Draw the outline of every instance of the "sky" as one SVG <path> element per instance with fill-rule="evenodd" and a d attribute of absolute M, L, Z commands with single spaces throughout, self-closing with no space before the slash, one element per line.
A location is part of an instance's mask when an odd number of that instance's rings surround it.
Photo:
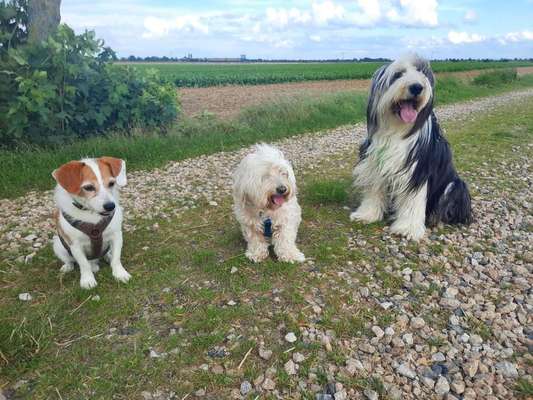
<path fill-rule="evenodd" d="M 533 58 L 533 0 L 297 0 L 293 1 L 233 0 L 224 1 L 216 0 L 63 0 L 61 7 L 62 20 L 77 31 L 92 30 L 120 55 L 181 57 L 190 53 L 195 57 L 238 57 L 243 54 L 250 58 L 277 59 L 345 59 L 369 57 L 394 57 L 413 50 L 430 59 L 455 58 Z"/>

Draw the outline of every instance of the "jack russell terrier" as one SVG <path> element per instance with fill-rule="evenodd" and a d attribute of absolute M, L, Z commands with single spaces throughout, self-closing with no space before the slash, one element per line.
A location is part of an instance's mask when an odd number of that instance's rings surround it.
<path fill-rule="evenodd" d="M 119 281 L 126 282 L 132 277 L 123 267 L 121 261 L 121 253 L 123 241 L 122 232 L 123 211 L 119 204 L 119 188 L 127 184 L 125 161 L 111 157 L 101 157 L 97 159 L 83 159 L 79 161 L 70 161 L 54 171 L 52 175 L 57 183 L 55 194 L 56 209 L 54 215 L 57 232 L 53 239 L 53 248 L 56 255 L 64 264 L 61 268 L 61 272 L 65 273 L 73 270 L 75 262 L 80 267 L 80 286 L 85 289 L 94 288 L 97 284 L 94 275 L 99 269 L 98 260 L 105 257 L 110 264 L 113 276 Z"/>

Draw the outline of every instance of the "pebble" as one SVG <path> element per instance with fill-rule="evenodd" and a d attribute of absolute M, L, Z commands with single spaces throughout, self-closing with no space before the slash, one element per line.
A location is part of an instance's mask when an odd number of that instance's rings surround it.
<path fill-rule="evenodd" d="M 406 363 L 403 363 L 398 366 L 397 371 L 399 374 L 408 378 L 413 379 L 416 377 L 416 372 L 409 367 Z"/>
<path fill-rule="evenodd" d="M 417 330 L 422 328 L 425 326 L 425 322 L 422 318 L 418 317 L 413 317 L 410 322 L 410 325 L 412 329 Z"/>
<path fill-rule="evenodd" d="M 465 373 L 468 377 L 473 378 L 476 374 L 478 370 L 479 366 L 479 360 L 477 359 L 473 359 L 463 365 L 463 369 Z"/>
<path fill-rule="evenodd" d="M 20 293 L 18 296 L 19 300 L 24 301 L 31 301 L 32 299 L 32 297 L 30 293 Z"/>
<path fill-rule="evenodd" d="M 289 343 L 293 343 L 297 341 L 297 339 L 296 335 L 292 332 L 288 332 L 285 336 L 285 340 Z"/>
<path fill-rule="evenodd" d="M 245 396 L 252 390 L 252 386 L 250 382 L 246 380 L 242 382 L 240 386 L 240 393 L 244 396 Z"/>
<path fill-rule="evenodd" d="M 379 395 L 376 391 L 369 389 L 365 389 L 363 392 L 363 393 L 368 400 L 377 400 L 379 399 Z"/>
<path fill-rule="evenodd" d="M 471 335 L 469 341 L 473 346 L 478 346 L 482 344 L 483 343 L 483 339 L 479 335 L 475 334 L 473 335 Z"/>
<path fill-rule="evenodd" d="M 265 348 L 260 347 L 259 350 L 259 356 L 263 359 L 268 361 L 271 357 L 273 353 L 271 350 L 263 349 Z"/>
<path fill-rule="evenodd" d="M 298 366 L 295 363 L 292 359 L 289 359 L 284 365 L 285 372 L 289 375 L 296 375 Z"/>
<path fill-rule="evenodd" d="M 234 274 L 238 272 L 238 268 L 236 267 L 232 267 L 230 271 L 231 274 Z"/>
<path fill-rule="evenodd" d="M 495 364 L 496 371 L 500 373 L 505 377 L 510 378 L 516 378 L 518 377 L 518 373 L 517 369 L 515 365 L 507 361 L 502 361 L 504 362 L 499 362 Z"/>
<path fill-rule="evenodd" d="M 334 400 L 346 400 L 348 397 L 347 392 L 344 390 L 338 390 L 334 395 Z"/>
<path fill-rule="evenodd" d="M 448 382 L 446 378 L 441 376 L 442 377 L 439 377 L 434 387 L 434 390 L 436 394 L 442 396 L 449 392 L 450 391 L 450 387 Z"/>
<path fill-rule="evenodd" d="M 359 371 L 363 371 L 364 370 L 364 366 L 363 365 L 359 360 L 349 358 L 346 362 L 346 369 L 349 374 L 353 376 L 354 375 Z"/>
<path fill-rule="evenodd" d="M 375 353 L 376 352 L 376 348 L 373 346 L 367 343 L 362 343 L 359 347 L 360 350 L 366 353 L 371 354 Z"/>
<path fill-rule="evenodd" d="M 297 363 L 301 363 L 301 362 L 305 361 L 306 357 L 302 354 L 298 352 L 295 352 L 292 357 L 293 361 Z"/>
<path fill-rule="evenodd" d="M 264 382 L 263 380 L 262 388 L 266 390 L 274 390 L 276 385 L 274 381 L 273 380 L 269 378 L 265 378 Z"/>
<path fill-rule="evenodd" d="M 373 326 L 371 329 L 372 331 L 378 339 L 380 339 L 384 336 L 385 332 L 380 328 L 382 327 L 377 326 Z"/>
<path fill-rule="evenodd" d="M 446 358 L 443 353 L 439 352 L 433 354 L 431 359 L 432 359 L 433 362 L 443 362 L 447 359 Z"/>

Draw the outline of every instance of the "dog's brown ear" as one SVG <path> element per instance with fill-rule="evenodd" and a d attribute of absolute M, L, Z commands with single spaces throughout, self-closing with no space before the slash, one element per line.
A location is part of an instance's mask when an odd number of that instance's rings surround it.
<path fill-rule="evenodd" d="M 82 168 L 86 165 L 82 162 L 78 161 L 70 161 L 52 172 L 52 175 L 58 184 L 71 194 L 77 194 L 81 191 L 82 177 Z"/>
<path fill-rule="evenodd" d="M 126 174 L 125 161 L 121 159 L 113 157 L 103 156 L 98 159 L 97 161 L 108 165 L 111 171 L 112 176 L 116 178 L 116 181 L 119 186 L 123 186 L 127 184 L 126 178 Z"/>

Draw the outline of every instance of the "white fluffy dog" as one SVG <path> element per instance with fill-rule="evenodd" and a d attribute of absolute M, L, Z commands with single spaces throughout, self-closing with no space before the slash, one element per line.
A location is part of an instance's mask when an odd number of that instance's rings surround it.
<path fill-rule="evenodd" d="M 296 182 L 293 169 L 280 150 L 265 144 L 254 145 L 254 151 L 246 156 L 237 167 L 233 175 L 233 185 L 234 213 L 240 225 L 247 244 L 246 256 L 253 262 L 259 262 L 267 258 L 269 254 L 269 244 L 273 245 L 274 251 L 280 261 L 291 262 L 303 262 L 305 258 L 303 253 L 299 251 L 295 244 L 297 233 L 301 220 L 301 209 L 297 201 L 297 193 Z"/>

